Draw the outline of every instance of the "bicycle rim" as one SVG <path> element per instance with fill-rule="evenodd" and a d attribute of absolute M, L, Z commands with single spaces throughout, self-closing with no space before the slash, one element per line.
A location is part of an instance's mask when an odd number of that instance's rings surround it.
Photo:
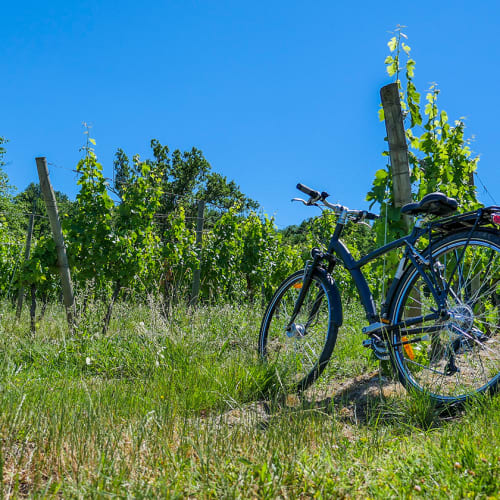
<path fill-rule="evenodd" d="M 393 359 L 404 385 L 426 393 L 440 403 L 451 403 L 463 401 L 475 394 L 496 389 L 499 381 L 500 367 L 500 236 L 483 232 L 478 236 L 474 236 L 464 250 L 468 237 L 466 233 L 459 237 L 449 237 L 433 253 L 435 260 L 443 266 L 442 272 L 450 288 L 447 300 L 448 318 L 424 322 L 421 326 L 435 327 L 435 331 L 408 335 L 398 332 L 393 335 Z M 394 322 L 434 313 L 438 309 L 433 297 L 417 270 L 413 268 L 408 271 L 396 298 L 393 318 Z M 423 340 L 410 343 L 419 338 Z"/>
<path fill-rule="evenodd" d="M 259 346 L 259 351 L 272 370 L 279 388 L 288 392 L 294 392 L 304 390 L 320 375 L 331 355 L 336 338 L 337 329 L 332 320 L 331 313 L 331 293 L 328 280 L 319 273 L 314 273 L 312 281 L 299 312 L 293 323 L 291 329 L 287 330 L 293 309 L 303 285 L 303 273 L 299 272 L 289 277 L 279 288 L 268 307 L 263 320 Z"/>

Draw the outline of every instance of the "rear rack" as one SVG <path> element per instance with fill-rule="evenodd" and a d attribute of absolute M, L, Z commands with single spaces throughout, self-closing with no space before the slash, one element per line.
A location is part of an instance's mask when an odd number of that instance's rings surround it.
<path fill-rule="evenodd" d="M 497 227 L 492 221 L 491 215 L 494 213 L 500 213 L 500 206 L 489 206 L 474 211 L 448 217 L 430 222 L 428 226 L 434 231 L 441 233 L 447 233 L 461 230 L 470 229 L 475 225 L 482 227 L 486 226 Z"/>

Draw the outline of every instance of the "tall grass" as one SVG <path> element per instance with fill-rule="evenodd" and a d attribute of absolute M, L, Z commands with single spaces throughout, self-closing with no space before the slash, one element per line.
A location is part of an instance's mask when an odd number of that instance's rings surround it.
<path fill-rule="evenodd" d="M 166 319 L 153 302 L 144 306 L 119 304 L 108 334 L 101 336 L 99 320 L 103 316 L 97 305 L 91 305 L 73 337 L 66 332 L 63 311 L 51 305 L 35 336 L 30 335 L 27 316 L 17 323 L 9 305 L 3 304 L 0 311 L 0 468 L 2 497 L 21 496 L 79 498 L 107 496 L 127 497 L 288 498 L 315 496 L 393 497 L 428 496 L 440 497 L 495 496 L 499 488 L 499 399 L 479 399 L 453 418 L 440 416 L 416 396 L 375 391 L 375 396 L 358 397 L 364 374 L 373 372 L 377 366 L 361 345 L 362 315 L 356 310 L 348 310 L 329 368 L 317 385 L 324 393 L 310 392 L 308 399 L 291 405 L 273 405 L 267 402 L 269 374 L 255 354 L 261 314 L 260 306 L 216 306 L 191 310 L 178 306 Z"/>

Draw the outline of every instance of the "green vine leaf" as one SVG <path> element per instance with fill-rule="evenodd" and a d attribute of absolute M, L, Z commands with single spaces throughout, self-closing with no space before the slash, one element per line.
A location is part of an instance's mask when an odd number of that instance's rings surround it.
<path fill-rule="evenodd" d="M 406 135 L 409 148 L 408 154 L 413 199 L 417 201 L 430 192 L 439 191 L 456 198 L 463 208 L 471 210 L 479 206 L 474 185 L 472 180 L 480 158 L 471 156 L 470 141 L 464 137 L 464 122 L 459 120 L 450 125 L 447 113 L 437 107 L 439 91 L 436 84 L 432 84 L 425 98 L 425 103 L 421 105 L 421 96 L 413 82 L 416 62 L 409 57 L 411 48 L 402 40 L 407 38 L 399 25 L 396 30 L 397 36 L 392 36 L 388 43 L 390 54 L 384 60 L 388 74 L 392 76 L 399 74 L 400 56 L 405 57 L 405 80 L 400 83 L 400 97 L 402 111 L 407 111 L 410 120 L 407 124 Z M 386 236 L 391 240 L 404 235 L 404 229 L 399 210 L 394 207 L 394 197 L 390 165 L 385 168 L 378 170 L 375 174 L 371 189 L 366 196 L 371 205 L 379 203 L 382 217 L 376 221 L 375 226 L 378 244 L 382 244 Z M 390 222 L 387 235 L 385 235 L 385 212 Z M 378 109 L 379 118 L 383 119 L 383 111 Z M 388 155 L 384 150 L 383 155 Z"/>
<path fill-rule="evenodd" d="M 388 66 L 387 66 L 386 70 L 388 74 L 390 77 L 394 76 L 397 72 L 397 68 L 395 64 L 394 63 Z"/>

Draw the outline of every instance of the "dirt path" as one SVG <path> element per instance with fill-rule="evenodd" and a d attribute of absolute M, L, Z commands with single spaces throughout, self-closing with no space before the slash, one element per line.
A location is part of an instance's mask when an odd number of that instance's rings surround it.
<path fill-rule="evenodd" d="M 273 409 L 268 402 L 264 401 L 255 402 L 243 407 L 233 409 L 217 417 L 219 423 L 227 425 L 266 425 L 279 408 L 291 410 L 315 410 L 330 414 L 335 413 L 342 420 L 354 423 L 361 423 L 366 421 L 368 411 L 376 406 L 386 398 L 399 395 L 405 392 L 400 384 L 386 377 L 380 376 L 378 370 L 370 373 L 340 382 L 333 382 L 323 389 L 317 389 L 313 387 L 307 391 L 302 398 L 295 396 L 288 396 L 285 402 Z"/>

